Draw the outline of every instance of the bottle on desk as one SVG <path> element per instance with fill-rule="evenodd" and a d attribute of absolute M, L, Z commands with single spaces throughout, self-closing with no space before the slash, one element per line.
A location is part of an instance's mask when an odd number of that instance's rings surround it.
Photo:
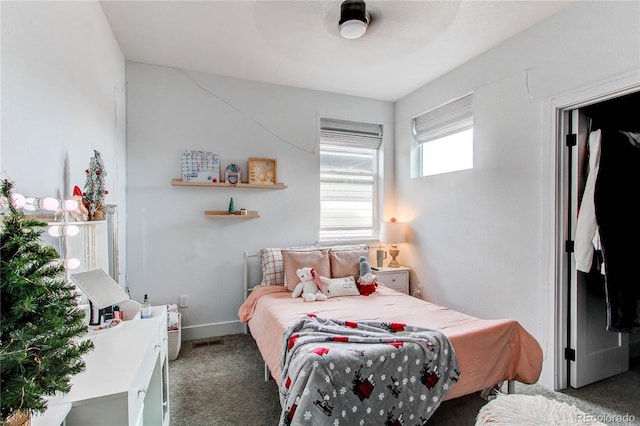
<path fill-rule="evenodd" d="M 148 295 L 146 294 L 145 294 L 142 305 L 141 306 L 141 318 L 144 319 L 151 318 L 151 306 L 148 299 Z"/>

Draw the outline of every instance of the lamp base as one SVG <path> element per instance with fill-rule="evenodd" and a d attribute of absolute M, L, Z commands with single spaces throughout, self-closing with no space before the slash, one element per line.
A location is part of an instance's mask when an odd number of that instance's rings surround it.
<path fill-rule="evenodd" d="M 399 250 L 397 246 L 398 245 L 392 245 L 390 249 L 389 250 L 389 254 L 392 258 L 388 265 L 388 267 L 393 267 L 391 268 L 399 267 L 401 266 L 397 260 L 396 259 L 396 258 L 399 254 Z"/>

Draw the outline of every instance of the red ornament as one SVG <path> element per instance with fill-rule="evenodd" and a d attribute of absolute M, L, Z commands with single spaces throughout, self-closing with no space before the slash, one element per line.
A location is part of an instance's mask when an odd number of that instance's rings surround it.
<path fill-rule="evenodd" d="M 89 168 L 88 170 L 87 168 L 85 171 L 86 174 L 89 174 L 90 172 Z"/>
<path fill-rule="evenodd" d="M 109 191 L 105 190 L 104 193 L 105 195 L 109 194 Z"/>
<path fill-rule="evenodd" d="M 98 170 L 97 169 L 95 173 L 97 174 L 95 175 L 99 175 L 102 173 Z"/>

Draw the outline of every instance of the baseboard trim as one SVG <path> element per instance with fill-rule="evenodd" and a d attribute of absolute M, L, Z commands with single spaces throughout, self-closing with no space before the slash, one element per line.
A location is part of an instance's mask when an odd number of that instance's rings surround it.
<path fill-rule="evenodd" d="M 244 329 L 243 324 L 238 321 L 231 321 L 229 322 L 225 322 L 183 327 L 181 334 L 181 341 L 204 339 L 214 337 L 218 337 L 227 335 L 244 333 Z"/>

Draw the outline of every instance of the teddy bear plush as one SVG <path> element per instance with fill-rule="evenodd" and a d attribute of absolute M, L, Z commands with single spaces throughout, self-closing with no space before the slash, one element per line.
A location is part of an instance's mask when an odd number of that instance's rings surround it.
<path fill-rule="evenodd" d="M 321 289 L 322 283 L 321 278 L 313 268 L 307 267 L 297 269 L 296 273 L 300 281 L 296 286 L 292 294 L 292 299 L 301 296 L 307 302 L 327 300 L 327 296 L 321 292 L 320 287 Z"/>
<path fill-rule="evenodd" d="M 360 275 L 357 281 L 357 286 L 359 291 L 361 295 L 367 296 L 376 291 L 377 283 L 377 276 L 371 273 L 370 265 L 365 256 L 361 256 L 359 259 L 360 264 L 359 267 L 360 271 Z"/>

